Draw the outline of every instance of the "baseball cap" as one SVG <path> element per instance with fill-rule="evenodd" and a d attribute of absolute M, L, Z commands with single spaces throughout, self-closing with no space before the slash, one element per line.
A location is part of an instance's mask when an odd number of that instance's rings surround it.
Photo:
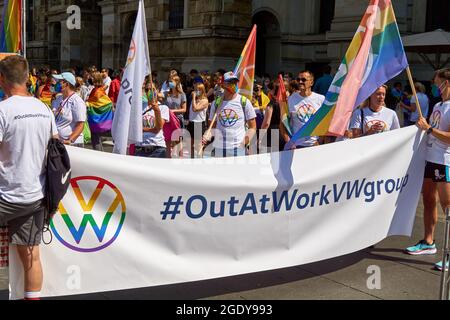
<path fill-rule="evenodd" d="M 239 78 L 234 74 L 235 73 L 231 71 L 224 74 L 224 82 L 239 82 Z"/>
<path fill-rule="evenodd" d="M 64 72 L 64 73 L 56 75 L 53 75 L 53 79 L 54 78 L 57 80 L 62 80 L 66 81 L 71 84 L 71 85 L 75 87 L 76 85 L 76 81 L 75 77 L 72 73 L 68 72 Z"/>

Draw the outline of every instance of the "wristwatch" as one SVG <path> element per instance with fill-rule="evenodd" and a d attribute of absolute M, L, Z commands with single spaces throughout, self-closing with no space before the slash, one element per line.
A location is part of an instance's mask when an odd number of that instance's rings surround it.
<path fill-rule="evenodd" d="M 431 127 L 426 131 L 427 135 L 428 135 L 432 133 L 434 129 L 435 128 Z"/>

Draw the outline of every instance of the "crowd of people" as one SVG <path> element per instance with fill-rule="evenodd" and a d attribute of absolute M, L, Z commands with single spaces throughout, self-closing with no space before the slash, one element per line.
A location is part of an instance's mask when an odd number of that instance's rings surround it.
<path fill-rule="evenodd" d="M 289 125 L 283 124 L 278 95 L 280 77 L 272 78 L 267 74 L 255 80 L 252 98 L 239 95 L 239 79 L 231 72 L 221 69 L 214 73 L 199 72 L 193 68 L 187 75 L 174 69 L 170 71 L 167 78 L 159 81 L 157 71 L 147 77 L 142 87 L 143 99 L 143 143 L 130 146 L 129 155 L 164 158 L 181 157 L 232 156 L 279 151 L 283 150 L 291 135 L 301 129 L 317 111 L 321 107 L 333 78 L 330 67 L 326 66 L 321 77 L 315 81 L 315 75 L 307 70 L 299 72 L 297 78 L 291 73 L 280 72 L 281 78 L 286 89 L 288 98 Z M 61 73 L 46 67 L 32 68 L 27 85 L 29 92 L 54 111 L 59 134 L 65 143 L 81 147 L 91 143 L 93 149 L 104 151 L 102 140 L 110 135 L 114 113 L 120 89 L 123 70 L 100 69 L 93 66 L 81 70 L 71 69 Z M 295 148 L 304 148 L 387 131 L 415 124 L 419 118 L 419 112 L 410 87 L 397 82 L 391 90 L 384 84 L 364 103 L 355 110 L 344 137 L 307 137 L 296 141 Z M 415 82 L 422 113 L 429 119 L 429 102 L 437 99 L 436 90 L 431 90 L 427 96 L 424 84 Z M 403 113 L 402 124 L 396 114 Z"/>
<path fill-rule="evenodd" d="M 102 137 L 109 134 L 120 88 L 121 72 L 115 72 L 112 80 L 108 68 L 98 71 L 94 66 L 80 72 L 69 70 L 61 73 L 43 68 L 29 72 L 28 62 L 20 56 L 10 56 L 0 62 L 0 85 L 4 98 L 0 105 L 0 224 L 8 224 L 11 243 L 16 244 L 25 274 L 25 299 L 39 299 L 43 276 L 39 252 L 45 213 L 44 196 L 46 147 L 52 136 L 69 145 L 84 147 L 89 134 L 94 149 L 102 151 Z M 287 73 L 273 80 L 267 76 L 257 79 L 252 99 L 239 94 L 239 79 L 234 73 L 221 70 L 211 75 L 192 70 L 187 77 L 172 69 L 167 79 L 160 84 L 155 73 L 142 84 L 142 100 L 143 142 L 130 148 L 130 155 L 163 158 L 174 156 L 172 150 L 184 144 L 192 151 L 193 156 L 203 156 L 204 147 L 211 143 L 215 157 L 242 156 L 252 151 L 251 142 L 256 141 L 256 152 L 271 152 L 281 150 L 289 140 L 289 131 L 294 132 L 302 128 L 324 103 L 324 87 L 331 82 L 329 73 L 317 81 L 321 85 L 315 87 L 314 73 L 307 71 L 301 71 L 295 79 Z M 412 255 L 435 254 L 434 232 L 437 220 L 437 199 L 445 211 L 450 205 L 450 68 L 435 72 L 433 95 L 427 98 L 423 84 L 415 83 L 423 116 L 418 111 L 418 107 L 408 88 L 402 89 L 401 84 L 395 84 L 391 90 L 385 85 L 381 86 L 360 106 L 354 112 L 347 131 L 342 140 L 380 133 L 400 128 L 400 122 L 394 109 L 401 108 L 405 111 L 403 125 L 415 124 L 427 134 L 428 144 L 425 179 L 423 187 L 425 236 L 419 243 L 405 250 Z M 287 90 L 290 131 L 281 120 L 282 116 L 277 98 L 280 84 L 278 79 L 282 79 Z M 306 137 L 295 142 L 294 148 L 308 148 L 335 141 L 332 137 Z M 430 101 L 438 96 L 440 101 L 428 112 Z M 269 129 L 279 130 L 276 135 L 266 134 Z M 193 133 L 194 139 L 189 139 L 187 132 Z M 442 269 L 442 263 L 435 266 Z"/>

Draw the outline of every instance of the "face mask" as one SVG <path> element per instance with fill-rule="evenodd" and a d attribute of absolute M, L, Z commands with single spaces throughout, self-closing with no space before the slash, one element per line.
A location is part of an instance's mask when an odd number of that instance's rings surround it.
<path fill-rule="evenodd" d="M 169 85 L 170 89 L 174 89 L 176 86 L 174 82 L 169 82 Z"/>
<path fill-rule="evenodd" d="M 197 90 L 196 92 L 196 96 L 201 96 L 201 91 Z"/>
<path fill-rule="evenodd" d="M 431 89 L 433 97 L 438 98 L 440 97 L 440 94 L 439 89 L 434 83 L 431 87 Z"/>
<path fill-rule="evenodd" d="M 230 86 L 226 86 L 223 88 L 231 94 L 232 94 L 238 93 L 238 88 L 236 84 L 234 84 Z"/>

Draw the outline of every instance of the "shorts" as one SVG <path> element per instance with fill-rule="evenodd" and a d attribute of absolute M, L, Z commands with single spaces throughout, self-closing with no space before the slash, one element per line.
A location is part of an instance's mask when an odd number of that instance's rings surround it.
<path fill-rule="evenodd" d="M 437 164 L 429 162 L 426 163 L 426 164 L 424 177 L 430 179 L 434 182 L 444 182 L 449 183 L 450 181 L 449 167 L 441 164 Z"/>
<path fill-rule="evenodd" d="M 38 201 L 30 204 L 13 204 L 0 199 L 0 225 L 7 225 L 9 233 L 9 240 L 11 244 L 26 246 L 37 246 L 41 243 L 46 209 L 43 200 Z"/>
<path fill-rule="evenodd" d="M 191 138 L 191 140 L 196 141 L 201 141 L 204 133 L 205 133 L 207 129 L 206 126 L 206 122 L 189 122 L 188 126 L 187 128 L 190 134 Z M 199 133 L 196 133 L 201 135 L 199 136 L 195 136 L 195 132 L 197 131 Z"/>

